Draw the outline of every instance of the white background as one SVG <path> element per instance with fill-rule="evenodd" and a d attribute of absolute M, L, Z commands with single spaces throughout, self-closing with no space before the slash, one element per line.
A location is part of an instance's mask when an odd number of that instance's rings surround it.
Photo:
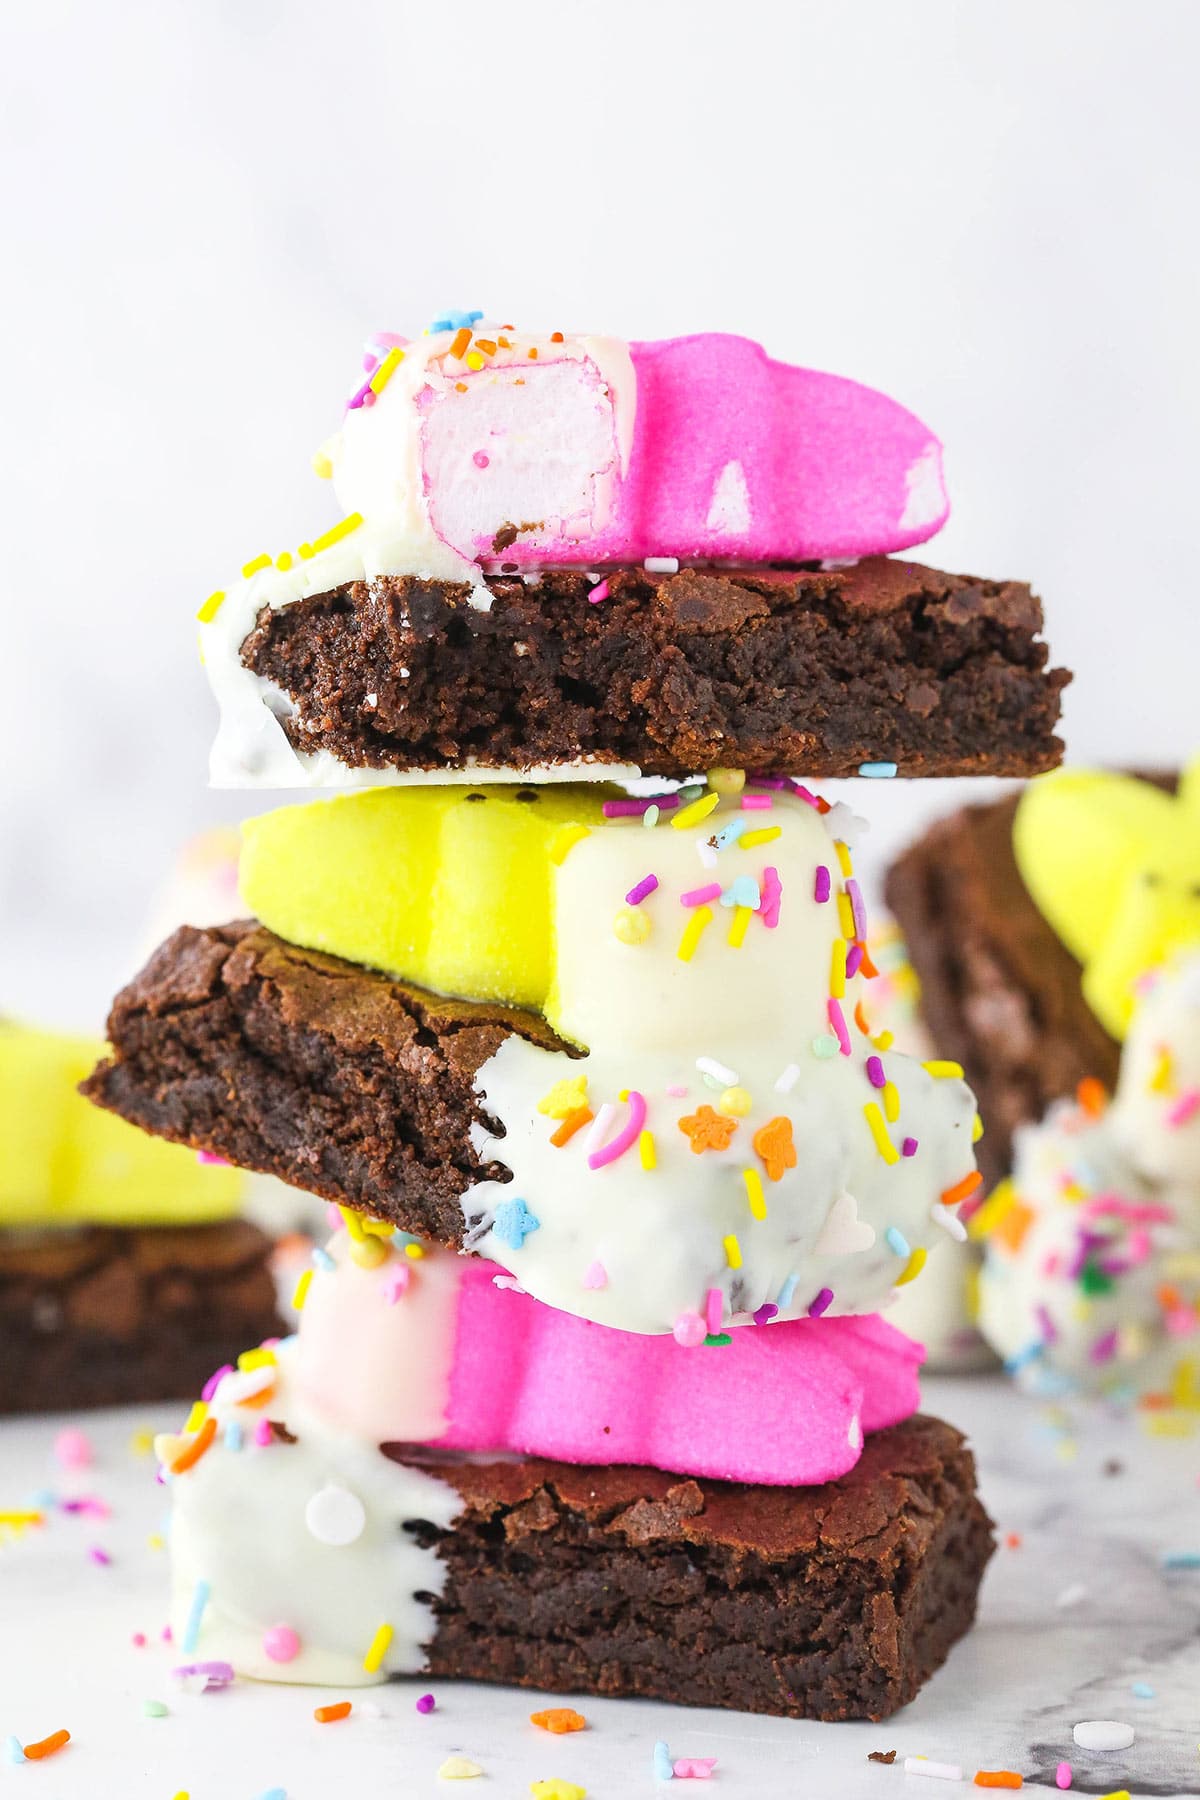
<path fill-rule="evenodd" d="M 371 328 L 418 329 L 442 307 L 479 307 L 526 323 L 654 337 L 716 327 L 759 337 L 776 354 L 865 379 L 913 406 L 946 440 L 955 517 L 929 557 L 957 570 L 1030 577 L 1045 597 L 1055 653 L 1079 672 L 1066 715 L 1075 760 L 1171 761 L 1193 745 L 1198 641 L 1191 556 L 1197 480 L 1197 62 L 1200 8 L 1189 0 L 814 0 L 413 5 L 404 0 L 37 1 L 10 9 L 0 68 L 0 145 L 5 181 L 0 322 L 4 782 L 0 792 L 0 1007 L 94 1024 L 143 936 L 146 892 L 197 826 L 261 807 L 204 791 L 211 712 L 193 643 L 195 605 L 248 557 L 330 523 L 332 498 L 308 471 L 308 454 L 336 423 Z M 918 814 L 966 790 L 901 783 L 873 794 L 884 849 Z"/>

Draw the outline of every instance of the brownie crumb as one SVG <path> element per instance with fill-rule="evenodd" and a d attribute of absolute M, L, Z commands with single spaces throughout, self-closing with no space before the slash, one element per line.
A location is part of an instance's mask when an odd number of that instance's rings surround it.
<path fill-rule="evenodd" d="M 885 1752 L 879 1751 L 868 1753 L 867 1760 L 881 1764 L 889 1765 L 894 1764 L 897 1756 L 897 1751 L 893 1749 Z"/>

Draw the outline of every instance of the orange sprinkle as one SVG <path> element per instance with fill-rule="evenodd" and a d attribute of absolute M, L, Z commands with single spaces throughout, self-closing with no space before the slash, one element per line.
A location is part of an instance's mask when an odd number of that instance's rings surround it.
<path fill-rule="evenodd" d="M 277 1386 L 273 1383 L 262 1391 L 244 1398 L 240 1403 L 244 1406 L 259 1409 L 266 1406 L 275 1396 Z"/>
<path fill-rule="evenodd" d="M 458 330 L 451 344 L 449 354 L 454 357 L 461 358 L 464 354 L 471 341 L 472 334 L 468 328 L 464 327 Z"/>
<path fill-rule="evenodd" d="M 551 343 L 562 343 L 564 340 L 564 335 L 560 332 L 557 331 L 551 334 Z"/>
<path fill-rule="evenodd" d="M 540 1728 L 555 1734 L 571 1733 L 584 1729 L 586 1725 L 585 1716 L 570 1708 L 553 1708 L 530 1715 L 530 1722 Z"/>
<path fill-rule="evenodd" d="M 353 1705 L 348 1700 L 315 1708 L 313 1716 L 315 1721 L 321 1723 L 336 1722 L 349 1716 Z"/>
<path fill-rule="evenodd" d="M 212 1444 L 217 1429 L 216 1420 L 211 1416 L 206 1418 L 200 1428 L 170 1465 L 170 1473 L 175 1474 L 182 1473 L 193 1467 L 203 1456 Z"/>
<path fill-rule="evenodd" d="M 1106 1109 L 1108 1096 L 1104 1084 L 1095 1077 L 1086 1077 L 1079 1082 L 1076 1092 L 1077 1101 L 1086 1114 L 1093 1118 L 1101 1116 Z"/>
<path fill-rule="evenodd" d="M 537 360 L 538 355 L 538 350 L 536 346 L 529 348 L 527 355 L 529 359 Z"/>
<path fill-rule="evenodd" d="M 862 948 L 862 955 L 859 967 L 859 973 L 866 979 L 875 979 L 879 973 L 878 967 L 874 963 L 865 944 Z"/>
<path fill-rule="evenodd" d="M 1014 1255 L 1018 1253 L 1026 1235 L 1035 1218 L 1034 1211 L 1014 1196 L 1010 1204 L 997 1220 L 992 1229 L 991 1235 Z"/>
<path fill-rule="evenodd" d="M 464 393 L 469 391 L 466 383 L 460 381 L 455 383 L 455 390 Z"/>
<path fill-rule="evenodd" d="M 981 1770 L 976 1772 L 974 1779 L 975 1785 L 987 1788 L 1020 1789 L 1023 1785 L 1023 1777 L 1018 1773 L 1007 1770 L 987 1771 Z"/>
<path fill-rule="evenodd" d="M 856 1002 L 853 1015 L 856 1026 L 863 1035 L 870 1036 L 870 1029 L 863 1008 L 863 1003 L 861 999 Z"/>
<path fill-rule="evenodd" d="M 1138 1398 L 1137 1404 L 1139 1408 L 1149 1411 L 1161 1411 L 1171 1409 L 1174 1404 L 1172 1397 L 1169 1393 L 1161 1392 L 1146 1392 Z"/>
<path fill-rule="evenodd" d="M 1017 1549 L 1022 1547 L 1023 1540 L 1021 1534 L 1017 1532 L 1008 1532 L 1005 1537 L 1005 1544 L 1008 1549 Z"/>
<path fill-rule="evenodd" d="M 70 1731 L 61 1729 L 39 1741 L 22 1746 L 26 1758 L 32 1760 L 42 1760 L 54 1754 L 66 1745 L 70 1738 Z"/>
<path fill-rule="evenodd" d="M 780 1181 L 788 1168 L 796 1167 L 797 1163 L 791 1120 L 784 1114 L 774 1117 L 756 1131 L 752 1138 L 753 1148 L 762 1161 L 772 1182 Z"/>
<path fill-rule="evenodd" d="M 1175 1311 L 1181 1307 L 1183 1303 L 1179 1290 L 1174 1287 L 1163 1283 L 1156 1291 L 1156 1301 L 1164 1311 Z"/>
<path fill-rule="evenodd" d="M 499 347 L 503 349 L 508 350 L 512 348 L 510 340 L 501 335 L 497 340 Z"/>
<path fill-rule="evenodd" d="M 941 1193 L 941 1204 L 948 1207 L 954 1207 L 973 1195 L 983 1184 L 982 1174 L 976 1169 Z"/>
<path fill-rule="evenodd" d="M 475 342 L 478 349 L 488 355 L 495 355 L 497 348 L 496 341 L 476 338 Z"/>
<path fill-rule="evenodd" d="M 586 1124 L 591 1121 L 594 1116 L 590 1108 L 583 1106 L 566 1115 L 551 1136 L 550 1143 L 556 1147 L 562 1147 Z"/>

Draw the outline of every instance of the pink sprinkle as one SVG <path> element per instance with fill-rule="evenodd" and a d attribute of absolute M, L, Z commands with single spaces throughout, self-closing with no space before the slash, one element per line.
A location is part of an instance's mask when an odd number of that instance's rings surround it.
<path fill-rule="evenodd" d="M 1059 1334 L 1051 1316 L 1044 1304 L 1040 1303 L 1034 1309 L 1042 1341 L 1047 1345 L 1051 1345 L 1058 1341 Z"/>
<path fill-rule="evenodd" d="M 407 1291 L 412 1277 L 412 1268 L 410 1262 L 395 1260 L 388 1268 L 383 1277 L 381 1289 L 388 1305 L 395 1305 Z"/>
<path fill-rule="evenodd" d="M 827 1013 L 830 1025 L 838 1040 L 840 1053 L 848 1057 L 851 1053 L 851 1042 L 842 1007 L 836 999 L 830 997 L 827 1003 Z"/>
<path fill-rule="evenodd" d="M 490 460 L 486 452 L 480 450 L 475 452 L 472 459 L 475 466 L 482 470 L 489 466 Z"/>
<path fill-rule="evenodd" d="M 715 1335 L 719 1332 L 723 1315 L 724 1297 L 721 1288 L 711 1288 L 706 1292 L 705 1309 L 705 1317 L 709 1333 Z"/>
<path fill-rule="evenodd" d="M 691 908 L 719 898 L 722 891 L 720 883 L 713 883 L 680 894 L 680 903 L 685 907 Z"/>
<path fill-rule="evenodd" d="M 131 1641 L 135 1647 L 142 1648 L 146 1646 L 147 1641 L 145 1633 L 139 1631 L 134 1633 Z"/>
<path fill-rule="evenodd" d="M 787 784 L 795 795 L 816 810 L 822 811 L 822 804 L 820 798 L 812 793 L 806 786 L 794 780 L 789 778 Z"/>
<path fill-rule="evenodd" d="M 768 865 L 764 868 L 761 892 L 760 918 L 767 928 L 772 929 L 778 927 L 783 888 L 776 868 Z"/>
<path fill-rule="evenodd" d="M 637 905 L 659 887 L 658 877 L 652 873 L 646 875 L 628 891 L 625 898 L 628 905 Z"/>
<path fill-rule="evenodd" d="M 678 1099 L 685 1098 L 689 1092 L 685 1085 L 677 1084 L 668 1084 L 665 1090 L 666 1096 Z"/>
<path fill-rule="evenodd" d="M 232 1166 L 227 1159 L 208 1151 L 198 1150 L 196 1154 L 196 1159 L 199 1164 L 205 1166 L 230 1167 Z"/>
<path fill-rule="evenodd" d="M 260 1447 L 265 1447 L 270 1445 L 272 1441 L 272 1434 L 270 1421 L 262 1417 L 255 1425 L 253 1436 L 253 1441 Z"/>
<path fill-rule="evenodd" d="M 808 1317 L 817 1318 L 823 1315 L 832 1303 L 834 1298 L 833 1290 L 827 1287 L 822 1287 L 807 1309 Z"/>
<path fill-rule="evenodd" d="M 679 805 L 678 795 L 673 794 L 666 795 L 603 801 L 601 810 L 604 817 L 641 817 L 652 807 L 657 807 L 662 812 L 673 810 Z"/>
<path fill-rule="evenodd" d="M 329 1229 L 336 1232 L 345 1229 L 345 1221 L 340 1209 L 336 1204 L 330 1203 L 326 1208 L 326 1219 Z"/>
<path fill-rule="evenodd" d="M 79 1428 L 66 1428 L 58 1433 L 54 1441 L 54 1456 L 63 1468 L 78 1469 L 89 1466 L 94 1458 L 90 1438 Z"/>
<path fill-rule="evenodd" d="M 831 878 L 829 868 L 820 864 L 815 871 L 814 898 L 817 904 L 823 904 L 829 901 L 831 893 Z"/>
<path fill-rule="evenodd" d="M 1200 1108 L 1200 1089 L 1193 1088 L 1188 1090 L 1175 1101 L 1166 1114 L 1166 1122 L 1169 1127 L 1176 1128 L 1188 1122 Z"/>
<path fill-rule="evenodd" d="M 227 1363 L 213 1373 L 205 1383 L 201 1390 L 201 1400 L 206 1404 L 211 1401 L 218 1386 L 225 1376 L 234 1373 L 233 1365 Z"/>
<path fill-rule="evenodd" d="M 89 1558 L 99 1566 L 111 1566 L 112 1557 L 100 1546 L 92 1546 L 89 1550 Z"/>
<path fill-rule="evenodd" d="M 1158 1223 L 1174 1223 L 1176 1213 L 1170 1207 L 1155 1203 L 1143 1203 L 1128 1201 L 1114 1195 L 1102 1195 L 1083 1203 L 1081 1210 L 1086 1217 L 1115 1216 L 1134 1222 L 1149 1224 Z"/>
<path fill-rule="evenodd" d="M 290 1662 L 299 1654 L 301 1647 L 301 1640 L 298 1633 L 291 1627 L 285 1624 L 280 1624 L 267 1629 L 262 1638 L 262 1648 L 264 1653 L 271 1661 L 284 1664 Z"/>
<path fill-rule="evenodd" d="M 1118 1331 L 1115 1327 L 1105 1333 L 1092 1344 L 1089 1350 L 1089 1360 L 1094 1364 L 1101 1364 L 1111 1360 L 1116 1353 L 1118 1346 Z"/>
<path fill-rule="evenodd" d="M 589 592 L 587 596 L 589 602 L 593 604 L 599 604 L 609 596 L 609 580 L 605 578 L 595 585 Z"/>
<path fill-rule="evenodd" d="M 173 1634 L 172 1627 L 168 1624 L 163 1627 L 160 1634 L 161 1640 L 165 1643 L 171 1643 L 173 1640 Z"/>
<path fill-rule="evenodd" d="M 362 366 L 364 373 L 370 376 L 374 371 L 378 365 L 378 358 L 368 350 L 362 357 Z"/>
<path fill-rule="evenodd" d="M 915 1155 L 919 1147 L 919 1141 L 915 1138 L 911 1136 L 906 1136 L 903 1140 L 901 1148 L 901 1152 L 902 1156 L 907 1158 Z"/>
<path fill-rule="evenodd" d="M 752 811 L 773 809 L 773 800 L 769 794 L 743 794 L 740 805 L 743 810 Z"/>
<path fill-rule="evenodd" d="M 377 396 L 375 392 L 372 388 L 368 387 L 362 396 L 361 404 L 363 408 L 371 408 L 376 404 Z"/>
<path fill-rule="evenodd" d="M 689 1778 L 707 1779 L 716 1765 L 717 1758 L 680 1758 L 674 1762 L 673 1769 L 675 1777 L 685 1779 Z"/>
<path fill-rule="evenodd" d="M 1171 1336 L 1184 1337 L 1192 1335 L 1197 1328 L 1198 1321 L 1191 1309 L 1185 1306 L 1170 1309 L 1165 1316 L 1166 1329 Z"/>
<path fill-rule="evenodd" d="M 673 1337 L 680 1346 L 686 1348 L 694 1348 L 702 1344 L 708 1329 L 704 1317 L 693 1310 L 685 1310 L 678 1315 L 673 1326 Z M 719 1328 L 720 1320 L 718 1316 L 717 1324 Z"/>
<path fill-rule="evenodd" d="M 984 1204 L 985 1189 L 981 1189 L 960 1203 L 957 1209 L 957 1215 L 961 1223 L 967 1223 Z"/>
<path fill-rule="evenodd" d="M 619 1159 L 636 1140 L 645 1122 L 647 1111 L 645 1099 L 638 1090 L 628 1090 L 628 1116 L 625 1124 L 612 1140 L 589 1153 L 586 1160 L 590 1169 L 597 1170 Z"/>
<path fill-rule="evenodd" d="M 886 1077 L 881 1058 L 876 1055 L 871 1055 L 866 1062 L 866 1072 L 869 1080 L 875 1089 L 882 1089 L 886 1084 Z"/>
<path fill-rule="evenodd" d="M 415 1707 L 418 1712 L 425 1715 L 433 1711 L 436 1705 L 435 1698 L 432 1694 L 427 1693 L 419 1697 L 415 1703 Z"/>
<path fill-rule="evenodd" d="M 867 923 L 864 903 L 858 881 L 851 877 L 844 884 L 846 894 L 850 902 L 855 928 L 855 936 L 861 941 L 865 942 L 867 935 Z"/>
<path fill-rule="evenodd" d="M 584 1275 L 583 1282 L 585 1289 L 594 1290 L 603 1290 L 607 1285 L 607 1273 L 603 1263 L 595 1259 L 589 1266 Z"/>
<path fill-rule="evenodd" d="M 1062 1760 L 1057 1766 L 1055 1778 L 1057 1787 L 1061 1790 L 1069 1789 L 1072 1784 L 1072 1768 L 1070 1763 Z"/>
<path fill-rule="evenodd" d="M 362 407 L 366 397 L 370 390 L 369 377 L 350 399 L 347 404 L 347 410 L 356 410 Z"/>

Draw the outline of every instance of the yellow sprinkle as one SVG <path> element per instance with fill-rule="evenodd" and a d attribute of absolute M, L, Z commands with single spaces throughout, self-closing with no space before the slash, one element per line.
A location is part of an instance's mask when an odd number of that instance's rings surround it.
<path fill-rule="evenodd" d="M 480 371 L 484 366 L 484 357 L 477 351 L 469 351 L 465 359 L 467 366 L 474 371 Z"/>
<path fill-rule="evenodd" d="M 936 1079 L 962 1079 L 964 1073 L 962 1065 L 956 1062 L 948 1060 L 932 1060 L 923 1062 L 922 1066 L 926 1072 Z"/>
<path fill-rule="evenodd" d="M 332 479 L 333 469 L 332 461 L 324 449 L 320 449 L 312 454 L 311 465 L 314 472 L 321 479 Z"/>
<path fill-rule="evenodd" d="M 710 789 L 724 796 L 734 796 L 744 791 L 746 778 L 745 771 L 740 769 L 714 769 L 707 772 L 706 781 Z"/>
<path fill-rule="evenodd" d="M 376 1237 L 363 1235 L 359 1238 L 350 1240 L 350 1257 L 356 1266 L 366 1269 L 378 1268 L 389 1259 L 390 1253 L 389 1248 Z"/>
<path fill-rule="evenodd" d="M 721 793 L 713 791 L 703 795 L 683 808 L 671 818 L 670 824 L 676 829 L 684 829 L 707 818 L 720 803 Z"/>
<path fill-rule="evenodd" d="M 1152 1435 L 1163 1437 L 1179 1438 L 1192 1437 L 1195 1432 L 1195 1423 L 1187 1418 L 1179 1418 L 1167 1413 L 1154 1413 L 1146 1416 L 1145 1425 L 1148 1432 Z"/>
<path fill-rule="evenodd" d="M 924 1267 L 927 1260 L 927 1249 L 923 1246 L 917 1246 L 911 1253 L 903 1271 L 897 1279 L 894 1285 L 898 1287 L 907 1284 L 916 1278 Z"/>
<path fill-rule="evenodd" d="M 977 1239 L 985 1237 L 997 1226 L 1016 1202 L 1017 1196 L 1011 1180 L 1006 1179 L 999 1184 L 990 1196 L 978 1209 L 967 1222 L 967 1230 L 970 1237 Z"/>
<path fill-rule="evenodd" d="M 1172 1059 L 1170 1051 L 1162 1047 L 1158 1052 L 1149 1083 L 1150 1092 L 1166 1093 L 1170 1090 L 1172 1082 Z"/>
<path fill-rule="evenodd" d="M 900 1154 L 890 1140 L 880 1108 L 875 1102 L 869 1102 L 864 1105 L 864 1114 L 876 1146 L 886 1164 L 894 1164 L 900 1160 Z"/>
<path fill-rule="evenodd" d="M 745 833 L 737 840 L 741 848 L 750 849 L 772 841 L 781 836 L 782 829 L 779 825 L 749 831 Z"/>
<path fill-rule="evenodd" d="M 722 1091 L 717 1103 L 717 1109 L 720 1113 L 738 1118 L 747 1116 L 752 1108 L 752 1098 L 748 1090 L 741 1086 L 735 1085 Z"/>
<path fill-rule="evenodd" d="M 619 910 L 615 916 L 613 929 L 618 941 L 630 946 L 637 946 L 646 942 L 651 934 L 651 918 L 644 908 L 627 907 Z"/>
<path fill-rule="evenodd" d="M 324 551 L 348 536 L 362 524 L 363 520 L 361 513 L 355 512 L 348 515 L 336 525 L 313 541 L 312 548 L 314 554 Z M 303 554 L 303 545 L 300 553 Z"/>
<path fill-rule="evenodd" d="M 388 1623 L 383 1623 L 377 1629 L 363 1659 L 362 1667 L 365 1673 L 377 1673 L 394 1636 L 393 1627 Z"/>
<path fill-rule="evenodd" d="M 480 1766 L 471 1760 L 460 1755 L 452 1755 L 444 1760 L 436 1772 L 439 1779 L 449 1780 L 468 1779 L 481 1776 L 483 1771 Z"/>
<path fill-rule="evenodd" d="M 830 985 L 830 995 L 837 1000 L 845 996 L 846 989 L 846 970 L 847 948 L 845 939 L 839 938 L 834 941 L 831 958 Z"/>
<path fill-rule="evenodd" d="M 271 566 L 272 560 L 271 556 L 264 552 L 243 566 L 242 574 L 245 579 L 249 579 L 260 571 Z"/>
<path fill-rule="evenodd" d="M 205 624 L 212 622 L 217 615 L 225 599 L 226 595 L 224 590 L 217 590 L 208 596 L 199 609 L 196 615 L 198 622 Z"/>
<path fill-rule="evenodd" d="M 180 1790 L 173 1796 L 173 1800 L 190 1800 L 190 1795 L 188 1791 L 184 1790 Z"/>
<path fill-rule="evenodd" d="M 881 1052 L 885 1052 L 891 1048 L 895 1041 L 894 1034 L 889 1030 L 884 1029 L 870 1040 L 875 1048 Z"/>
<path fill-rule="evenodd" d="M 839 893 L 837 900 L 839 923 L 844 937 L 850 940 L 855 938 L 855 925 L 852 905 L 848 895 L 844 891 Z"/>
<path fill-rule="evenodd" d="M 299 545 L 298 550 L 298 554 L 302 560 L 310 560 L 315 554 L 314 549 L 311 543 L 305 542 Z"/>
<path fill-rule="evenodd" d="M 984 1125 L 980 1114 L 977 1112 L 974 1117 L 972 1129 L 972 1143 L 978 1143 L 984 1134 Z"/>
<path fill-rule="evenodd" d="M 405 1255 L 412 1260 L 422 1260 L 425 1256 L 426 1252 L 423 1246 L 418 1243 L 410 1243 L 405 1246 Z"/>
<path fill-rule="evenodd" d="M 729 1268 L 736 1270 L 742 1266 L 742 1256 L 738 1239 L 736 1234 L 727 1234 L 722 1241 Z"/>
<path fill-rule="evenodd" d="M 1194 1410 L 1200 1400 L 1200 1391 L 1197 1387 L 1197 1365 L 1194 1360 L 1185 1358 L 1178 1363 L 1172 1373 L 1171 1388 L 1172 1398 L 1177 1406 Z"/>
<path fill-rule="evenodd" d="M 378 395 L 383 391 L 396 369 L 404 358 L 404 352 L 398 347 L 391 347 L 369 381 L 370 390 Z"/>
<path fill-rule="evenodd" d="M 40 1511 L 34 1510 L 24 1511 L 6 1511 L 0 1512 L 0 1528 L 10 1528 L 16 1530 L 20 1530 L 27 1526 L 42 1522 L 44 1516 Z"/>
<path fill-rule="evenodd" d="M 748 1167 L 742 1171 L 751 1213 L 756 1220 L 766 1220 L 767 1210 L 761 1178 L 757 1170 Z"/>
<path fill-rule="evenodd" d="M 147 1430 L 143 1429 L 134 1432 L 130 1437 L 129 1446 L 130 1453 L 139 1457 L 149 1455 L 153 1448 L 154 1434 Z"/>
<path fill-rule="evenodd" d="M 530 1784 L 530 1792 L 535 1800 L 586 1800 L 586 1789 L 562 1778 L 556 1777 L 536 1780 Z"/>
<path fill-rule="evenodd" d="M 656 1166 L 656 1153 L 654 1136 L 650 1130 L 642 1130 L 639 1135 L 638 1144 L 640 1162 L 643 1170 L 654 1170 Z"/>
<path fill-rule="evenodd" d="M 894 1123 L 900 1118 L 900 1097 L 894 1083 L 888 1080 L 882 1090 L 884 1111 L 886 1120 L 890 1123 Z"/>
<path fill-rule="evenodd" d="M 390 1239 L 395 1228 L 391 1222 L 365 1215 L 358 1215 L 361 1226 L 364 1233 L 386 1239 Z"/>
<path fill-rule="evenodd" d="M 702 904 L 693 909 L 682 934 L 677 954 L 679 960 L 690 962 L 703 932 L 711 922 L 714 915 L 709 907 Z"/>
<path fill-rule="evenodd" d="M 839 840 L 835 840 L 834 846 L 841 872 L 844 879 L 853 875 L 853 866 L 849 850 L 846 844 Z"/>
<path fill-rule="evenodd" d="M 583 824 L 575 823 L 561 826 L 555 833 L 548 846 L 548 852 L 551 862 L 560 866 L 572 848 L 590 834 L 590 828 Z"/>
<path fill-rule="evenodd" d="M 208 1415 L 208 1405 L 204 1402 L 198 1399 L 192 1406 L 184 1427 L 184 1434 L 189 1435 L 198 1432 Z"/>
<path fill-rule="evenodd" d="M 339 1206 L 339 1210 L 346 1228 L 353 1240 L 360 1241 L 365 1237 L 363 1222 L 355 1211 L 345 1206 Z"/>
<path fill-rule="evenodd" d="M 274 1366 L 276 1362 L 274 1351 L 264 1345 L 240 1354 L 237 1360 L 239 1370 L 246 1371 L 265 1366 Z"/>
<path fill-rule="evenodd" d="M 293 558 L 290 552 L 285 551 L 276 559 L 275 566 L 278 571 L 283 572 L 290 570 L 293 564 Z"/>
<path fill-rule="evenodd" d="M 292 1297 L 292 1306 L 297 1311 L 303 1310 L 312 1280 L 314 1271 L 311 1267 L 303 1270 L 298 1279 Z"/>
<path fill-rule="evenodd" d="M 165 1541 L 162 1535 L 158 1533 L 153 1533 L 148 1536 L 147 1541 L 148 1548 L 154 1551 L 162 1551 L 165 1546 Z"/>
<path fill-rule="evenodd" d="M 559 1079 L 537 1103 L 537 1111 L 544 1116 L 559 1120 L 564 1119 L 586 1105 L 588 1080 L 585 1075 Z"/>
<path fill-rule="evenodd" d="M 750 919 L 753 915 L 753 909 L 745 906 L 735 906 L 734 913 L 727 940 L 732 947 L 740 947 L 744 940 Z"/>

